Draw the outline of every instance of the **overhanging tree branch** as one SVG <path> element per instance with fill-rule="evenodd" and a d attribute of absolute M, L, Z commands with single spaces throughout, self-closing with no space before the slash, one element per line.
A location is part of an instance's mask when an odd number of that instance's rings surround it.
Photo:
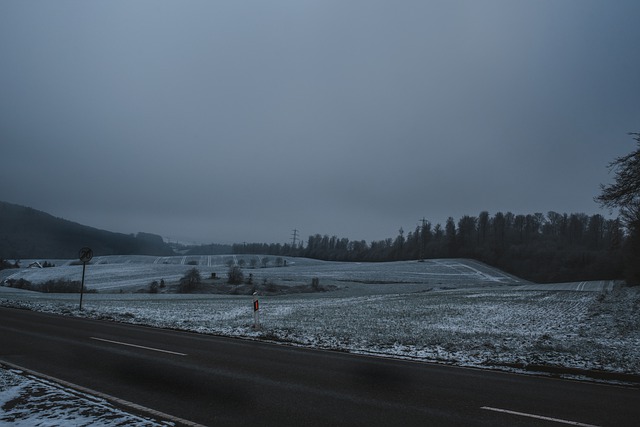
<path fill-rule="evenodd" d="M 637 214 L 640 203 L 640 133 L 629 133 L 636 141 L 638 145 L 637 149 L 631 153 L 616 159 L 608 165 L 608 168 L 615 173 L 614 183 L 609 185 L 601 185 L 601 194 L 595 198 L 596 202 L 607 208 L 620 208 L 622 215 L 628 219 L 638 218 Z"/>

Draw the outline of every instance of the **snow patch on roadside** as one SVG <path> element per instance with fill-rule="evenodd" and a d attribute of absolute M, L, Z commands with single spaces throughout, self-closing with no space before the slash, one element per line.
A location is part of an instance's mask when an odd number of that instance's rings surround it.
<path fill-rule="evenodd" d="M 127 413 L 119 409 L 102 399 L 64 388 L 49 381 L 24 374 L 19 371 L 0 367 L 0 425 L 10 424 L 15 427 L 31 427 L 69 425 L 80 427 L 84 426 L 117 427 L 130 426 L 157 427 L 174 425 L 173 423 L 161 422 Z"/>

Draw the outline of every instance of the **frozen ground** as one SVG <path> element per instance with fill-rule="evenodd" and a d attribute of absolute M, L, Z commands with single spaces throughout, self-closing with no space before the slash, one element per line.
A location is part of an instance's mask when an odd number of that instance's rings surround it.
<path fill-rule="evenodd" d="M 169 277 L 169 271 L 178 276 L 191 266 L 184 257 L 165 258 L 143 257 L 104 257 L 101 262 L 87 267 L 87 271 L 95 271 L 88 279 L 100 292 L 85 295 L 82 312 L 78 310 L 78 296 L 67 294 L 43 294 L 0 287 L 0 305 L 76 316 L 252 339 L 267 340 L 286 344 L 465 366 L 546 373 L 640 383 L 640 289 L 623 287 L 612 282 L 584 282 L 569 284 L 536 285 L 519 279 L 477 262 L 466 260 L 430 260 L 426 262 L 362 263 L 336 263 L 290 258 L 286 266 L 251 270 L 258 281 L 264 278 L 283 284 L 307 283 L 317 276 L 322 284 L 335 284 L 339 289 L 331 292 L 260 297 L 260 329 L 253 329 L 252 298 L 247 296 L 113 293 L 114 289 L 134 289 L 127 284 L 127 274 L 138 284 Z M 12 277 L 48 279 L 72 269 L 82 270 L 78 265 L 43 269 L 12 271 Z M 224 275 L 228 257 L 196 257 L 203 275 L 214 272 Z"/>
<path fill-rule="evenodd" d="M 100 293 L 85 295 L 83 312 L 78 311 L 78 295 L 43 294 L 0 287 L 0 304 L 51 312 L 231 336 L 271 340 L 289 344 L 481 367 L 521 367 L 540 365 L 640 375 L 640 292 L 636 289 L 616 286 L 611 282 L 584 282 L 568 284 L 537 285 L 524 281 L 478 262 L 469 260 L 429 260 L 424 262 L 360 263 L 325 262 L 298 258 L 286 258 L 287 266 L 250 269 L 256 280 L 268 279 L 280 284 L 298 285 L 318 276 L 321 284 L 337 285 L 339 290 L 323 293 L 261 297 L 261 330 L 253 330 L 252 300 L 245 296 L 112 293 L 116 289 L 130 290 L 160 278 L 179 277 L 195 263 L 205 276 L 213 272 L 224 277 L 228 261 L 249 263 L 251 256 L 224 256 L 168 257 L 118 256 L 97 258 L 87 268 L 87 287 L 95 287 Z M 81 266 L 59 261 L 58 268 L 11 270 L 11 278 L 23 277 L 34 282 L 81 274 Z"/>
<path fill-rule="evenodd" d="M 451 287 L 505 284 L 525 284 L 522 280 L 472 260 L 429 260 L 423 263 L 413 262 L 366 263 L 325 262 L 302 258 L 282 257 L 285 267 L 276 267 L 276 257 L 270 257 L 266 268 L 251 268 L 252 259 L 260 266 L 259 257 L 252 255 L 227 255 L 223 256 L 190 256 L 168 257 L 133 256 L 114 256 L 96 257 L 86 266 L 85 287 L 101 292 L 131 292 L 148 286 L 151 281 L 164 279 L 167 284 L 177 283 L 187 270 L 196 267 L 206 279 L 213 273 L 222 278 L 226 277 L 229 262 L 243 266 L 244 274 L 253 274 L 255 283 L 267 280 L 282 284 L 296 285 L 309 284 L 314 277 L 319 278 L 321 283 L 341 286 L 359 284 L 367 285 L 365 292 L 387 292 L 382 288 L 389 288 L 388 284 L 399 285 L 425 285 L 440 287 Z M 0 271 L 0 281 L 22 278 L 36 284 L 58 279 L 81 280 L 82 267 L 69 260 L 54 260 L 55 268 L 29 268 Z M 28 265 L 33 261 L 46 260 L 23 260 L 20 265 Z"/>

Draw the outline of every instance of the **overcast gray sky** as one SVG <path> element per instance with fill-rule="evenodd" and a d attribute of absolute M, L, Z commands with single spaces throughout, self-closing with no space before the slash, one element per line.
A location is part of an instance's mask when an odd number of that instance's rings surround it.
<path fill-rule="evenodd" d="M 5 1 L 0 1 L 0 200 L 28 206 L 87 225 L 125 233 L 145 231 L 176 239 L 206 242 L 288 242 L 295 227 L 303 238 L 316 233 L 369 241 L 397 236 L 397 229 L 413 230 L 422 217 L 443 225 L 448 216 L 476 215 L 482 210 L 520 213 L 575 212 L 608 214 L 593 201 L 601 184 L 612 181 L 606 167 L 611 160 L 637 148 L 627 132 L 640 131 L 640 2 L 636 0 L 439 1 L 305 0 L 279 1 Z"/>

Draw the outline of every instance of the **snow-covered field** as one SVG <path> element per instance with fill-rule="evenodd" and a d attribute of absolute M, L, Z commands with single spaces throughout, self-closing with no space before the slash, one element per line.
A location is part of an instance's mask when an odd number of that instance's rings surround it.
<path fill-rule="evenodd" d="M 78 296 L 67 294 L 42 294 L 0 287 L 0 304 L 62 314 L 253 339 L 267 340 L 286 344 L 484 368 L 530 370 L 598 377 L 585 371 L 603 372 L 637 380 L 640 374 L 640 291 L 609 282 L 545 285 L 529 283 L 477 262 L 468 260 L 430 260 L 425 262 L 363 263 L 336 263 L 293 258 L 287 260 L 287 266 L 251 270 L 258 281 L 265 277 L 280 284 L 308 283 L 315 276 L 321 283 L 336 285 L 338 289 L 331 292 L 260 297 L 260 329 L 253 329 L 252 298 L 246 296 L 119 293 L 103 293 L 117 289 L 129 289 L 126 278 L 129 274 L 136 285 L 183 274 L 190 266 L 184 258 L 118 258 L 105 257 L 102 262 L 87 267 L 88 286 L 97 288 L 99 293 L 85 295 L 82 312 L 78 310 Z M 14 272 L 11 277 L 23 277 L 33 281 L 81 269 L 80 265 Z M 225 257 L 197 257 L 203 276 L 213 272 L 225 275 Z"/>
<path fill-rule="evenodd" d="M 348 283 L 369 285 L 365 291 L 370 294 L 373 285 L 406 284 L 451 287 L 505 284 L 525 284 L 522 280 L 472 260 L 429 260 L 422 263 L 416 262 L 364 263 L 329 262 L 300 258 L 282 257 L 287 266 L 276 267 L 276 257 L 270 257 L 266 268 L 251 268 L 252 258 L 260 267 L 259 257 L 251 255 L 228 255 L 224 256 L 187 256 L 165 257 L 137 256 L 108 256 L 94 258 L 86 268 L 85 283 L 87 288 L 103 292 L 131 291 L 148 286 L 151 281 L 163 279 L 168 283 L 176 282 L 190 269 L 196 267 L 204 277 L 210 277 L 213 272 L 219 277 L 226 277 L 229 262 L 243 266 L 245 274 L 252 274 L 256 283 L 266 279 L 280 284 L 291 285 L 309 284 L 314 277 L 320 278 L 320 283 L 338 285 Z M 0 281 L 22 278 L 34 283 L 42 283 L 52 279 L 81 280 L 83 266 L 74 264 L 71 260 L 55 260 L 53 268 L 30 268 L 0 271 Z M 20 265 L 27 265 L 35 260 L 23 260 Z M 375 287 L 375 292 L 381 291 L 382 287 Z"/>

